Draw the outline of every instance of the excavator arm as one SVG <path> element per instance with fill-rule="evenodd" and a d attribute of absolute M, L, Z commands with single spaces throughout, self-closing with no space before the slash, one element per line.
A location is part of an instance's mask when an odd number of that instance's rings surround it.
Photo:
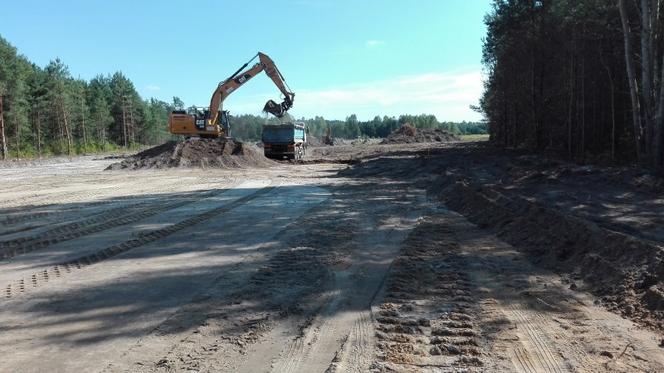
<path fill-rule="evenodd" d="M 169 116 L 169 131 L 173 134 L 192 136 L 208 137 L 212 138 L 229 135 L 229 126 L 227 113 L 221 110 L 223 102 L 229 95 L 257 75 L 264 71 L 272 80 L 284 96 L 284 101 L 279 104 L 270 99 L 265 105 L 263 111 L 268 112 L 280 118 L 292 107 L 294 96 L 275 64 L 267 55 L 259 52 L 227 79 L 219 83 L 212 95 L 208 111 L 197 111 L 195 107 L 193 112 L 188 113 L 181 110 L 174 110 Z M 260 60 L 251 67 L 247 68 L 256 58 Z"/>
<path fill-rule="evenodd" d="M 280 118 L 292 107 L 295 94 L 289 89 L 282 75 L 271 58 L 259 51 L 258 54 L 242 66 L 231 76 L 219 84 L 212 96 L 209 109 L 209 116 L 206 120 L 207 124 L 214 125 L 217 121 L 218 114 L 222 108 L 223 101 L 233 92 L 243 85 L 248 81 L 263 71 L 267 74 L 285 97 L 283 103 L 277 103 L 270 99 L 265 105 L 263 111 L 268 112 Z M 244 70 L 257 56 L 260 60 L 255 65 L 248 69 Z"/>

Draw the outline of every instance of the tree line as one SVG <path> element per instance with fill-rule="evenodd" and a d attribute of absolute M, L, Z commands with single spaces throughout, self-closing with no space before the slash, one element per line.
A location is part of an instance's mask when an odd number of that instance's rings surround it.
<path fill-rule="evenodd" d="M 328 120 L 319 115 L 313 118 L 302 118 L 294 120 L 306 123 L 310 135 L 319 138 L 323 137 L 329 129 L 330 135 L 334 138 L 354 139 L 359 138 L 385 138 L 394 130 L 407 123 L 417 128 L 442 129 L 457 134 L 487 134 L 487 125 L 483 122 L 439 122 L 434 115 L 400 115 L 399 117 L 377 116 L 368 121 L 360 121 L 354 113 L 343 120 Z M 232 130 L 232 136 L 245 140 L 260 141 L 263 124 L 278 124 L 279 120 L 272 118 L 266 119 L 260 116 L 246 114 L 238 116 L 231 116 Z"/>
<path fill-rule="evenodd" d="M 42 68 L 27 60 L 8 42 L 0 36 L 0 150 L 4 159 L 10 156 L 41 156 L 53 154 L 78 154 L 94 151 L 115 149 L 119 146 L 128 147 L 138 144 L 153 144 L 161 142 L 170 137 L 165 126 L 172 104 L 154 99 L 142 100 L 131 81 L 120 72 L 105 76 L 99 75 L 89 81 L 73 78 L 66 65 L 59 59 L 52 60 L 48 65 Z"/>
<path fill-rule="evenodd" d="M 662 169 L 663 163 L 662 133 L 664 113 L 664 0 L 583 0 L 494 0 L 492 10 L 485 18 L 487 33 L 483 46 L 483 61 L 487 77 L 480 107 L 488 122 L 491 141 L 501 146 L 529 148 L 537 151 L 550 150 L 566 153 L 569 157 L 582 160 L 589 156 L 625 161 L 633 161 Z"/>

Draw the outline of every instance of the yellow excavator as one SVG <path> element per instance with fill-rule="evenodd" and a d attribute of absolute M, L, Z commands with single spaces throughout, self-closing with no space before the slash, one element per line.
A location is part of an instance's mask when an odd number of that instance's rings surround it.
<path fill-rule="evenodd" d="M 172 134 L 183 135 L 191 137 L 213 138 L 230 136 L 230 124 L 227 111 L 222 110 L 223 101 L 232 93 L 252 78 L 263 71 L 269 76 L 284 96 L 284 101 L 280 103 L 270 100 L 265 104 L 263 111 L 274 115 L 279 118 L 283 117 L 293 104 L 295 94 L 291 92 L 282 75 L 271 58 L 259 51 L 253 58 L 238 69 L 235 73 L 225 80 L 219 83 L 212 96 L 209 108 L 202 108 L 192 107 L 188 111 L 176 110 L 169 115 L 169 130 Z M 258 57 L 258 62 L 249 69 L 244 69 Z"/>

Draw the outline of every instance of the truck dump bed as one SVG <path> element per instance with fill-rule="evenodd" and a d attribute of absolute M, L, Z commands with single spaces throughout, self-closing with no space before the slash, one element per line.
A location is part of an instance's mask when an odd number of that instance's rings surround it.
<path fill-rule="evenodd" d="M 305 153 L 306 133 L 304 123 L 287 123 L 278 125 L 263 125 L 262 139 L 265 156 L 271 158 L 281 158 L 286 157 L 291 159 L 296 158 L 301 158 Z"/>

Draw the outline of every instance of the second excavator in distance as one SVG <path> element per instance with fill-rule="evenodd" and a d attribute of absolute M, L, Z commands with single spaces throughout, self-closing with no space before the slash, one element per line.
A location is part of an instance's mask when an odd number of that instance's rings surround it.
<path fill-rule="evenodd" d="M 227 111 L 222 110 L 222 103 L 229 95 L 264 70 L 284 96 L 284 101 L 280 103 L 270 100 L 265 105 L 263 110 L 279 118 L 283 117 L 293 104 L 295 94 L 291 92 L 282 75 L 271 58 L 265 54 L 259 52 L 253 58 L 242 66 L 227 79 L 219 83 L 212 95 L 209 108 L 202 108 L 192 107 L 188 111 L 176 110 L 169 115 L 169 131 L 173 134 L 195 137 L 210 138 L 224 137 L 229 136 L 230 124 Z M 244 69 L 257 58 L 260 60 L 249 69 Z"/>

